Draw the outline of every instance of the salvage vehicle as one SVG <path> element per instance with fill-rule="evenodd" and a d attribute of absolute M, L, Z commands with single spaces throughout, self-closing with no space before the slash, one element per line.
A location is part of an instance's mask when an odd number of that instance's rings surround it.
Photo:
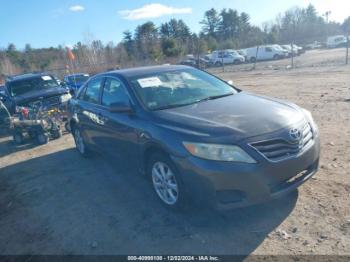
<path fill-rule="evenodd" d="M 237 64 L 235 65 L 241 64 L 245 62 L 245 57 L 239 54 L 236 50 L 228 49 L 226 50 L 217 50 L 212 52 L 210 56 L 210 64 L 216 66 L 220 66 L 228 64 Z"/>
<path fill-rule="evenodd" d="M 67 88 L 60 86 L 53 76 L 48 74 L 40 73 L 29 73 L 31 74 L 26 74 L 14 76 L 7 78 L 5 85 L 5 89 L 4 94 L 0 94 L 0 98 L 12 116 L 16 111 L 16 107 L 27 106 L 34 102 L 39 101 L 43 101 L 51 105 L 55 105 L 66 106 L 68 101 L 71 97 Z"/>
<path fill-rule="evenodd" d="M 69 88 L 72 93 L 74 93 L 89 79 L 90 75 L 85 73 L 79 73 L 77 74 L 73 74 L 64 76 L 64 81 L 65 85 Z"/>
<path fill-rule="evenodd" d="M 180 61 L 179 65 L 184 65 L 193 67 L 198 68 L 204 68 L 208 67 L 209 64 L 209 60 L 206 59 L 201 57 L 197 57 L 197 58 L 193 55 L 187 55 L 185 59 Z"/>
<path fill-rule="evenodd" d="M 70 122 L 77 150 L 83 156 L 90 156 L 93 151 L 103 152 L 127 160 L 120 163 L 131 163 L 139 167 L 140 172 L 150 179 L 155 193 L 164 205 L 175 209 L 185 206 L 189 203 L 203 204 L 220 208 L 234 208 L 255 204 L 280 197 L 294 190 L 314 175 L 318 168 L 320 149 L 320 142 L 318 130 L 310 112 L 288 102 L 245 92 L 212 75 L 200 70 L 185 66 L 157 66 L 122 70 L 99 74 L 90 79 L 79 91 L 76 97 L 69 101 Z"/>
<path fill-rule="evenodd" d="M 327 48 L 333 48 L 346 47 L 347 45 L 347 37 L 343 35 L 334 35 L 336 36 L 331 36 L 327 38 Z"/>
<path fill-rule="evenodd" d="M 245 49 L 246 54 L 247 52 L 247 57 L 250 62 L 253 63 L 257 61 L 271 60 L 275 60 L 282 59 L 288 57 L 288 51 L 284 50 L 279 46 L 273 45 L 266 45 L 264 46 L 258 46 Z"/>
<path fill-rule="evenodd" d="M 60 123 L 56 116 L 59 110 L 55 108 L 49 108 L 41 102 L 36 102 L 31 108 L 25 107 L 19 107 L 19 112 L 15 115 L 11 116 L 9 112 L 2 102 L 0 100 L 0 115 L 2 115 L 0 123 L 0 127 L 11 134 L 15 143 L 19 145 L 23 144 L 27 136 L 28 137 L 34 139 L 41 145 L 48 143 L 49 139 L 59 139 L 62 135 L 60 127 Z"/>

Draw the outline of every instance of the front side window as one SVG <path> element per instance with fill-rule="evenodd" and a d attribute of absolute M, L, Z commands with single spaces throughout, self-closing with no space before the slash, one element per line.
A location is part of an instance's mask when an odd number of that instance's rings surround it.
<path fill-rule="evenodd" d="M 89 79 L 89 75 L 77 75 L 75 76 L 71 76 L 67 77 L 68 82 L 71 83 L 83 84 L 85 82 Z"/>
<path fill-rule="evenodd" d="M 233 95 L 238 92 L 233 87 L 222 81 L 202 71 L 194 69 L 182 69 L 184 70 L 179 70 L 150 74 L 143 76 L 134 77 L 129 80 L 132 86 L 146 107 L 151 110 L 159 110 L 174 107 L 178 107 L 196 103 L 209 99 L 213 99 L 225 96 Z"/>
<path fill-rule="evenodd" d="M 128 104 L 129 102 L 129 98 L 128 94 L 124 85 L 120 80 L 113 78 L 107 78 L 104 86 L 104 90 L 102 96 L 102 105 L 106 106 L 110 106 L 114 104 Z"/>
<path fill-rule="evenodd" d="M 100 90 L 103 80 L 102 78 L 97 78 L 99 79 L 94 79 L 90 81 L 87 85 L 87 87 L 84 95 L 83 98 L 84 101 L 96 104 L 100 103 L 99 102 L 99 98 Z"/>

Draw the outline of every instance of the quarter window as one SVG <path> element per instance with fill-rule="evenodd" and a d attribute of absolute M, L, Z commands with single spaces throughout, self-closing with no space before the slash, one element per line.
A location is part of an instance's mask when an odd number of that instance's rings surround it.
<path fill-rule="evenodd" d="M 102 98 L 102 105 L 106 106 L 110 106 L 113 104 L 128 104 L 129 102 L 129 98 L 128 94 L 124 85 L 120 80 L 112 78 L 107 78 L 105 84 L 103 93 Z"/>

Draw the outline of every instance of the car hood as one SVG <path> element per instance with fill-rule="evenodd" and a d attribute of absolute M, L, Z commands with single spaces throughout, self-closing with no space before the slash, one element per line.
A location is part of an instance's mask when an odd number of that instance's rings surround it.
<path fill-rule="evenodd" d="M 44 90 L 40 90 L 32 92 L 27 93 L 19 96 L 14 97 L 14 99 L 17 105 L 23 105 L 40 99 L 43 98 L 43 99 L 55 96 L 59 96 L 68 93 L 68 90 L 65 88 L 58 87 L 56 88 L 52 88 Z"/>
<path fill-rule="evenodd" d="M 158 125 L 183 133 L 211 137 L 216 137 L 229 136 L 236 140 L 252 137 L 273 132 L 298 122 L 304 119 L 304 115 L 300 108 L 293 104 L 278 100 L 261 96 L 240 92 L 240 93 L 230 96 L 214 100 L 207 101 L 188 106 L 177 108 L 158 111 L 153 111 Z"/>

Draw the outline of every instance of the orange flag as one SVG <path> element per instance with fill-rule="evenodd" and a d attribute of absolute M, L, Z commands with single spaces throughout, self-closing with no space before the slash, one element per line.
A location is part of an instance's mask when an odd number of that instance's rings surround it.
<path fill-rule="evenodd" d="M 67 59 L 71 61 L 75 60 L 75 57 L 73 53 L 69 47 L 66 47 L 67 53 Z"/>

